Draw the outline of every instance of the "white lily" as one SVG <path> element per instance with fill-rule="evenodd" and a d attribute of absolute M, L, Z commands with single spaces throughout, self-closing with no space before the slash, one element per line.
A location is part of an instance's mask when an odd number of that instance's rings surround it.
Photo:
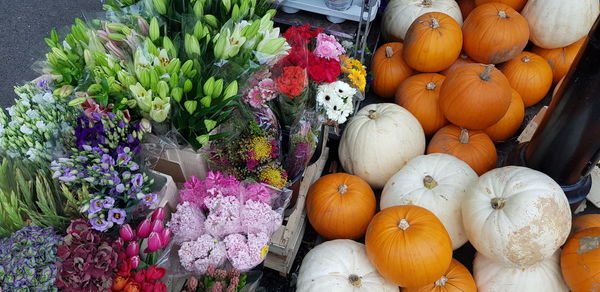
<path fill-rule="evenodd" d="M 137 104 L 143 112 L 149 112 L 152 108 L 152 92 L 151 90 L 147 90 L 138 82 L 137 84 L 133 85 L 132 84 L 129 88 L 137 102 Z"/>
<path fill-rule="evenodd" d="M 170 112 L 171 107 L 170 102 L 170 97 L 165 97 L 167 98 L 163 99 L 156 97 L 152 102 L 152 108 L 150 111 L 149 115 L 154 121 L 159 123 L 165 121 L 167 118 Z"/>

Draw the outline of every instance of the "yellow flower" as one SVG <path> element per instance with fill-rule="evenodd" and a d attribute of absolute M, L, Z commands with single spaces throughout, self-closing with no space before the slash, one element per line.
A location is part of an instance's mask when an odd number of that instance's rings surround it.
<path fill-rule="evenodd" d="M 261 160 L 266 159 L 271 157 L 272 145 L 268 142 L 266 137 L 255 137 L 250 141 L 249 146 L 249 151 L 253 152 L 254 153 L 254 157 L 253 158 L 260 161 Z"/>
<path fill-rule="evenodd" d="M 356 70 L 351 70 L 349 73 L 348 78 L 352 84 L 356 87 L 361 91 L 365 91 L 366 81 L 365 75 L 361 74 L 360 71 Z"/>
<path fill-rule="evenodd" d="M 282 189 L 286 186 L 287 182 L 287 177 L 282 169 L 271 165 L 270 165 L 261 169 L 259 176 L 260 181 L 268 184 L 276 188 Z"/>
<path fill-rule="evenodd" d="M 350 74 L 353 70 L 357 70 L 361 74 L 365 76 L 366 76 L 367 73 L 365 69 L 365 66 L 358 60 L 350 58 L 344 55 L 339 58 L 342 62 L 342 72 L 348 74 Z"/>

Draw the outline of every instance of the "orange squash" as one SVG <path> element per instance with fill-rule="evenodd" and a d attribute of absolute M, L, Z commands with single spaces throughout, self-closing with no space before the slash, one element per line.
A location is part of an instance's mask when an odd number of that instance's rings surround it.
<path fill-rule="evenodd" d="M 431 212 L 424 208 L 413 205 L 403 205 L 386 208 L 374 216 L 366 232 L 365 243 L 368 257 L 383 277 L 401 287 L 420 287 L 438 280 L 447 271 L 452 259 L 452 247 L 450 237 L 439 219 Z"/>
<path fill-rule="evenodd" d="M 454 125 L 449 125 L 442 128 L 433 136 L 427 149 L 427 154 L 436 153 L 444 153 L 452 155 L 464 161 L 479 175 L 481 175 L 490 170 L 496 167 L 497 161 L 497 156 L 496 149 L 494 144 L 487 134 L 481 131 L 471 131 L 460 128 Z"/>
<path fill-rule="evenodd" d="M 549 91 L 553 81 L 553 77 L 552 70 L 546 60 L 539 55 L 529 52 L 522 52 L 516 57 L 503 65 L 501 70 L 508 80 L 512 88 L 518 92 L 522 99 L 526 108 L 539 102 L 546 96 Z"/>
<path fill-rule="evenodd" d="M 460 25 L 451 17 L 446 14 L 438 12 L 431 12 L 419 16 L 412 24 L 409 28 L 405 37 L 404 42 L 403 57 L 407 64 L 414 69 L 421 72 L 439 72 L 449 67 L 456 60 L 460 53 L 462 48 L 462 33 Z"/>
<path fill-rule="evenodd" d="M 460 8 L 463 19 L 466 19 L 470 13 L 476 6 L 475 1 L 473 0 L 457 0 L 457 2 Z"/>
<path fill-rule="evenodd" d="M 423 73 L 411 76 L 402 82 L 396 93 L 395 102 L 409 111 L 415 116 L 423 128 L 425 134 L 429 136 L 434 134 L 437 130 L 448 123 L 444 115 L 439 106 L 439 94 L 440 88 L 446 76 L 434 73 Z"/>
<path fill-rule="evenodd" d="M 525 112 L 524 105 L 520 95 L 513 88 L 512 93 L 511 103 L 506 113 L 500 121 L 488 128 L 483 131 L 495 142 L 503 141 L 507 140 L 512 137 L 517 131 L 520 127 L 523 121 Z"/>
<path fill-rule="evenodd" d="M 401 82 L 413 74 L 413 69 L 409 66 L 406 63 L 402 57 L 403 44 L 399 42 L 394 42 L 385 44 L 376 50 L 375 54 L 373 55 L 371 69 L 374 78 L 372 87 L 374 92 L 379 96 L 386 98 L 393 98 L 396 91 Z"/>
<path fill-rule="evenodd" d="M 499 2 L 507 5 L 517 11 L 521 11 L 527 2 L 527 0 L 475 0 L 475 4 L 477 5 L 481 5 L 486 3 L 495 2 Z"/>
<path fill-rule="evenodd" d="M 515 57 L 524 49 L 528 42 L 529 38 L 529 29 L 528 24 L 525 18 L 508 5 L 501 3 L 494 2 L 484 4 L 475 8 L 470 14 L 463 24 L 463 49 L 472 60 L 487 64 L 496 64 L 505 62 Z"/>
<path fill-rule="evenodd" d="M 568 72 L 574 60 L 582 46 L 586 38 L 586 36 L 578 41 L 566 47 L 562 48 L 550 49 L 546 49 L 535 46 L 532 48 L 532 52 L 539 55 L 545 59 L 546 59 L 552 70 L 553 76 L 553 84 L 557 84 Z"/>
<path fill-rule="evenodd" d="M 477 292 L 477 287 L 474 278 L 466 267 L 458 261 L 453 258 L 450 266 L 444 275 L 439 279 L 433 283 L 417 288 L 406 288 L 402 289 L 402 292 Z"/>
<path fill-rule="evenodd" d="M 451 123 L 464 128 L 475 130 L 480 130 L 485 129 L 495 124 L 504 116 L 510 105 L 511 100 L 512 90 L 506 77 L 498 70 L 491 65 L 471 64 L 466 64 L 456 68 L 450 72 L 442 85 L 440 92 L 440 106 L 445 116 Z"/>
<path fill-rule="evenodd" d="M 440 74 L 447 76 L 449 72 L 450 72 L 458 67 L 463 66 L 461 65 L 475 63 L 474 61 L 469 58 L 466 54 L 460 54 L 459 56 L 450 67 L 445 70 L 441 71 Z"/>
<path fill-rule="evenodd" d="M 565 282 L 572 292 L 580 292 L 597 291 L 600 286 L 600 254 L 600 227 L 594 227 L 583 230 L 577 233 L 572 237 L 568 239 L 561 253 L 561 269 Z"/>
<path fill-rule="evenodd" d="M 572 227 L 572 234 L 578 233 L 578 232 L 589 228 L 596 227 L 600 227 L 600 214 L 586 214 L 574 218 L 573 220 Z"/>
<path fill-rule="evenodd" d="M 315 182 L 309 189 L 306 202 L 306 211 L 309 221 L 315 230 L 322 236 L 328 239 L 357 239 L 363 236 L 372 217 L 374 216 L 376 207 L 376 199 L 374 193 L 368 183 L 359 177 L 353 175 L 342 173 L 337 173 L 324 176 Z"/>

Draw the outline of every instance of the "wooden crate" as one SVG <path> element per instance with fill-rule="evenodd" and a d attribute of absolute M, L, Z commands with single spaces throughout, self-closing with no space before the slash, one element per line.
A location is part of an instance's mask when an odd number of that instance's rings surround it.
<path fill-rule="evenodd" d="M 268 253 L 264 263 L 265 267 L 278 271 L 283 275 L 287 275 L 291 269 L 302 241 L 306 226 L 306 218 L 305 205 L 307 193 L 309 188 L 316 180 L 320 178 L 327 161 L 329 153 L 329 148 L 324 145 L 320 158 L 313 164 L 307 168 L 301 181 L 299 191 L 298 198 L 294 210 L 279 229 L 272 235 Z"/>

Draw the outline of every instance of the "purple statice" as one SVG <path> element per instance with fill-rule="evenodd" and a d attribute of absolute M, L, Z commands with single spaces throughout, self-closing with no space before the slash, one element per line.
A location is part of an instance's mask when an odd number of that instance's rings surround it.
<path fill-rule="evenodd" d="M 264 260 L 268 246 L 269 235 L 262 233 L 257 233 L 255 234 L 248 234 L 247 237 L 241 234 L 232 234 L 228 236 L 223 240 L 227 251 L 227 258 L 235 269 L 242 271 L 247 271 L 257 266 Z"/>
<path fill-rule="evenodd" d="M 205 233 L 204 224 L 205 217 L 201 209 L 195 204 L 188 202 L 184 202 L 179 204 L 178 204 L 176 212 L 171 215 L 171 219 L 169 223 L 169 228 L 173 233 L 175 243 L 181 243 L 187 241 L 191 241 L 195 240 Z"/>
<path fill-rule="evenodd" d="M 263 233 L 272 234 L 281 226 L 282 220 L 282 216 L 271 208 L 271 206 L 265 203 L 248 200 L 244 205 L 241 211 L 241 230 L 247 234 L 263 232 Z"/>
<path fill-rule="evenodd" d="M 181 265 L 188 271 L 196 272 L 202 274 L 206 272 L 208 266 L 221 266 L 226 261 L 226 249 L 224 243 L 213 237 L 210 235 L 206 234 L 201 236 L 195 241 L 184 242 L 178 252 Z"/>
<path fill-rule="evenodd" d="M 56 234 L 52 227 L 44 228 L 32 226 L 27 226 L 17 231 L 7 238 L 0 239 L 0 290 L 5 291 L 56 291 L 54 284 L 58 271 L 55 263 L 59 260 L 57 254 L 57 249 L 62 241 L 62 237 Z"/>

